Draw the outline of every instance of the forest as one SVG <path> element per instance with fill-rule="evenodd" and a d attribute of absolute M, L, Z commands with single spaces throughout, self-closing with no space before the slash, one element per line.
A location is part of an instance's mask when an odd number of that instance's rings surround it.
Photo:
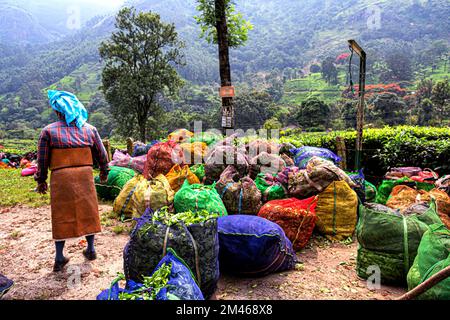
<path fill-rule="evenodd" d="M 427 1 L 423 3 L 412 1 L 362 1 L 312 1 L 251 0 L 237 3 L 237 7 L 253 26 L 246 46 L 231 51 L 232 76 L 237 88 L 236 109 L 240 116 L 237 125 L 255 128 L 266 126 L 286 127 L 295 126 L 311 131 L 336 130 L 354 127 L 355 108 L 349 86 L 351 79 L 357 84 L 358 70 L 358 58 L 354 58 L 349 72 L 350 56 L 346 41 L 352 37 L 363 43 L 368 55 L 368 81 L 370 94 L 367 102 L 369 127 L 400 124 L 419 125 L 445 125 L 449 117 L 448 102 L 449 46 L 447 32 L 450 28 L 447 14 L 449 5 L 444 1 Z M 100 89 L 102 62 L 97 48 L 113 29 L 114 13 L 90 18 L 79 31 L 60 35 L 53 40 L 33 34 L 15 41 L 2 41 L 7 35 L 0 39 L 0 138 L 35 138 L 39 129 L 54 119 L 46 104 L 45 89 L 58 89 L 73 92 L 85 103 L 91 115 L 91 121 L 105 137 L 120 137 Z M 159 13 L 163 21 L 175 24 L 176 30 L 186 45 L 183 52 L 185 64 L 176 68 L 185 83 L 176 96 L 162 99 L 160 104 L 166 112 L 158 119 L 149 119 L 149 127 L 154 128 L 148 138 L 160 138 L 176 128 L 191 128 L 195 120 L 203 122 L 204 128 L 218 127 L 220 123 L 220 106 L 216 48 L 199 39 L 200 32 L 194 21 L 196 1 L 170 1 L 128 1 L 137 8 Z M 363 24 L 368 19 L 377 19 L 377 9 L 383 22 L 382 28 Z M 313 114 L 320 114 L 320 118 L 327 119 L 310 126 Z"/>

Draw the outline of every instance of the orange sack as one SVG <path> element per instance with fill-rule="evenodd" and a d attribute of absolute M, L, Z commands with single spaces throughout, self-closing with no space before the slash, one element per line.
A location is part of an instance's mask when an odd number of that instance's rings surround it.
<path fill-rule="evenodd" d="M 294 250 L 297 251 L 305 247 L 312 235 L 317 219 L 315 211 L 317 204 L 317 196 L 302 200 L 294 198 L 270 201 L 263 206 L 260 210 L 258 216 L 269 220 L 281 226 L 287 237 L 291 240 Z"/>

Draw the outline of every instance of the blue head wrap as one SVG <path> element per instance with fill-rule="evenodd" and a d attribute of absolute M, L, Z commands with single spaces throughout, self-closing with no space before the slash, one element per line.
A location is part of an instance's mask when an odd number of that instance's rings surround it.
<path fill-rule="evenodd" d="M 71 93 L 63 91 L 49 90 L 48 95 L 50 106 L 55 110 L 65 115 L 65 119 L 68 125 L 75 121 L 76 126 L 81 129 L 86 122 L 88 118 L 88 113 L 83 104 L 79 101 L 77 97 Z"/>

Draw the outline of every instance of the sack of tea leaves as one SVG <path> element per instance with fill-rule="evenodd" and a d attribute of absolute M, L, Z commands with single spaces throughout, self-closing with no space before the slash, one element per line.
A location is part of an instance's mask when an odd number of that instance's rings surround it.
<path fill-rule="evenodd" d="M 237 147 L 228 145 L 218 145 L 210 152 L 209 152 L 205 162 L 205 168 L 206 184 L 211 184 L 218 181 L 220 178 L 220 176 L 223 172 L 229 165 L 233 165 L 239 173 L 240 175 L 244 176 L 248 174 L 249 168 L 249 160 L 246 154 L 246 150 L 242 148 Z"/>
<path fill-rule="evenodd" d="M 228 273 L 243 276 L 264 276 L 272 273 L 285 271 L 294 269 L 297 259 L 291 243 L 280 226 L 266 219 L 257 216 L 241 215 L 233 215 L 225 217 L 218 218 L 220 246 L 220 268 Z"/>
<path fill-rule="evenodd" d="M 200 182 L 201 184 L 204 180 L 205 176 L 205 165 L 203 164 L 197 164 L 190 167 L 191 172 L 196 175 Z"/>
<path fill-rule="evenodd" d="M 114 167 L 110 167 L 110 170 L 108 174 L 108 179 L 106 183 L 101 183 L 99 176 L 95 177 L 94 181 L 98 197 L 105 200 L 114 200 L 119 195 L 121 191 L 128 181 L 132 179 L 136 174 L 134 170 L 127 168 L 112 166 Z"/>
<path fill-rule="evenodd" d="M 285 161 L 279 156 L 275 154 L 270 154 L 266 152 L 263 152 L 258 155 L 250 159 L 249 164 L 250 165 L 249 170 L 249 175 L 251 179 L 255 179 L 259 173 L 270 174 L 276 174 L 282 171 L 286 166 Z"/>
<path fill-rule="evenodd" d="M 360 206 L 360 216 L 357 227 L 357 237 L 359 245 L 357 260 L 357 274 L 363 278 L 368 278 L 371 274 L 369 267 L 374 266 L 379 266 L 381 273 L 381 283 L 385 284 L 400 285 L 405 285 L 408 272 L 412 265 L 416 256 L 419 245 L 423 235 L 428 229 L 431 224 L 441 223 L 436 211 L 436 206 L 434 200 L 428 211 L 422 214 L 414 214 L 407 216 L 372 210 L 363 205 Z"/>
<path fill-rule="evenodd" d="M 185 181 L 181 189 L 175 194 L 174 201 L 174 206 L 176 213 L 180 212 L 205 210 L 211 213 L 215 213 L 221 216 L 226 216 L 228 213 L 216 189 L 215 184 L 211 185 L 196 184 L 190 185 L 188 181 Z"/>
<path fill-rule="evenodd" d="M 260 173 L 255 180 L 255 184 L 260 191 L 262 196 L 262 202 L 264 203 L 268 201 L 286 198 L 287 191 L 281 183 L 276 180 L 276 176 L 274 175 Z"/>
<path fill-rule="evenodd" d="M 219 248 L 217 228 L 217 215 L 205 211 L 189 212 L 184 212 L 173 215 L 165 208 L 152 213 L 149 209 L 141 218 L 137 219 L 137 223 L 124 250 L 124 271 L 127 280 L 132 280 L 136 282 L 141 282 L 143 276 L 148 276 L 155 269 L 159 262 L 166 254 L 170 247 L 177 252 L 178 257 L 184 261 L 192 271 L 206 299 L 212 296 L 216 289 L 219 276 L 219 266 L 218 262 Z"/>
<path fill-rule="evenodd" d="M 222 174 L 219 180 L 216 184 L 216 188 L 227 210 L 228 214 L 240 214 L 257 215 L 262 205 L 261 200 L 261 193 L 251 178 L 247 176 L 241 178 L 234 166 L 229 166 Z"/>
<path fill-rule="evenodd" d="M 314 157 L 319 157 L 330 161 L 336 164 L 341 161 L 341 158 L 331 151 L 325 148 L 312 147 L 308 146 L 303 146 L 303 147 L 290 150 L 290 152 L 294 155 L 294 159 L 295 165 L 301 169 L 305 169 L 309 161 Z"/>
<path fill-rule="evenodd" d="M 407 279 L 408 285 L 408 289 L 411 290 L 428 279 L 432 276 L 445 268 L 450 266 L 450 232 L 446 227 L 441 224 L 431 225 L 429 230 L 425 232 L 420 243 L 414 263 L 408 273 Z M 417 299 L 424 300 L 450 300 L 450 278 L 447 278 L 420 295 Z"/>
<path fill-rule="evenodd" d="M 113 282 L 110 288 L 103 291 L 97 296 L 97 300 L 204 300 L 203 294 L 198 286 L 190 269 L 177 255 L 174 250 L 169 248 L 165 256 L 156 267 L 152 275 L 144 277 L 142 283 L 137 283 L 129 279 L 124 289 L 119 287 L 119 281 L 125 280 L 125 276 L 122 274 Z"/>
<path fill-rule="evenodd" d="M 357 222 L 358 198 L 355 192 L 348 185 L 345 181 L 335 181 L 330 184 L 323 192 L 318 195 L 318 202 L 315 210 L 317 217 L 316 227 L 320 234 L 331 240 L 341 241 L 353 236 Z"/>

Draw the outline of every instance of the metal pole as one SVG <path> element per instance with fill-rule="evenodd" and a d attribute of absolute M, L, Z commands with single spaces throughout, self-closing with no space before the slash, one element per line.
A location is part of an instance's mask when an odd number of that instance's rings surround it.
<path fill-rule="evenodd" d="M 359 99 L 357 111 L 357 137 L 356 141 L 355 164 L 355 169 L 360 171 L 361 167 L 361 162 L 363 146 L 363 136 L 364 118 L 365 96 L 366 70 L 366 53 L 359 45 L 355 40 L 348 40 L 349 44 L 354 51 L 359 55 L 360 59 L 359 85 Z"/>

